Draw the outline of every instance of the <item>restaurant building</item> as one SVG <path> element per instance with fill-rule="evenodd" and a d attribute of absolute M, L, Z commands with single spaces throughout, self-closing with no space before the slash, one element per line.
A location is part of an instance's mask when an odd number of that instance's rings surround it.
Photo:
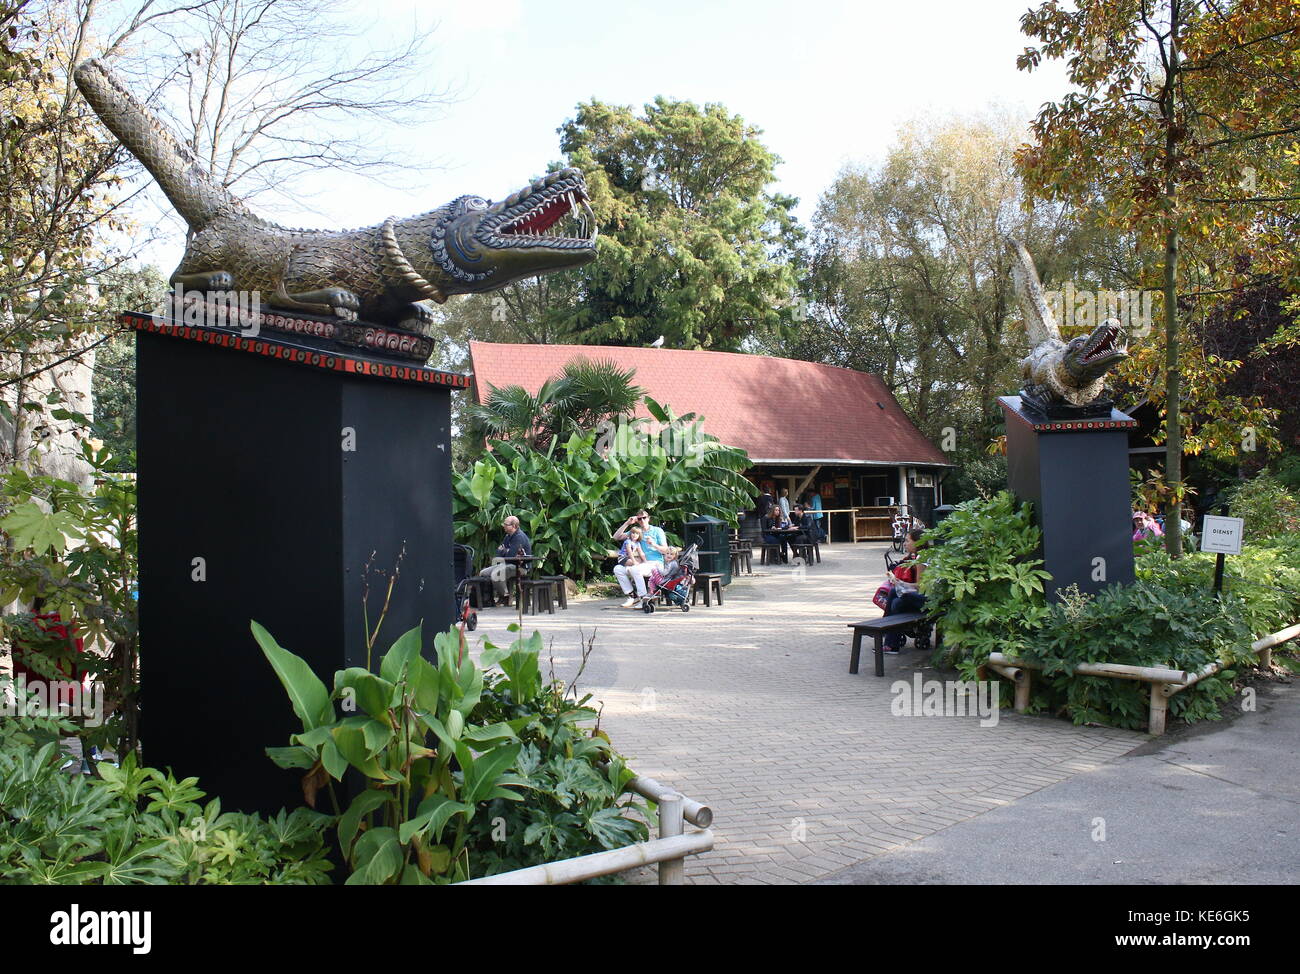
<path fill-rule="evenodd" d="M 799 360 L 723 352 L 613 346 L 470 343 L 474 401 L 483 402 L 492 388 L 518 384 L 533 393 L 574 359 L 609 360 L 636 371 L 634 381 L 651 398 L 680 414 L 695 413 L 702 418 L 701 429 L 729 445 L 746 450 L 753 463 L 749 479 L 777 496 L 784 487 L 793 500 L 814 489 L 821 497 L 824 509 L 844 512 L 831 518 L 832 541 L 889 537 L 890 507 L 907 503 L 921 520 L 931 525 L 933 508 L 943 503 L 943 478 L 953 467 L 944 453 L 921 434 L 877 375 Z"/>

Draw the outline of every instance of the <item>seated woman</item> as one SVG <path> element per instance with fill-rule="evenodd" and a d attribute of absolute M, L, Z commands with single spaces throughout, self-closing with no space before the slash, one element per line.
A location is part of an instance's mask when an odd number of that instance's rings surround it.
<path fill-rule="evenodd" d="M 918 591 L 918 584 L 925 567 L 922 563 L 916 561 L 918 544 L 923 534 L 923 529 L 915 528 L 908 532 L 904 544 L 906 560 L 895 567 L 890 576 L 893 589 L 885 615 L 890 615 L 923 611 L 927 599 Z M 884 638 L 885 651 L 890 654 L 897 654 L 901 648 L 905 637 L 902 632 L 895 631 L 886 634 Z"/>
<path fill-rule="evenodd" d="M 788 547 L 790 536 L 784 533 L 774 533 L 790 528 L 790 522 L 779 506 L 774 505 L 769 511 L 768 515 L 761 520 L 763 543 L 780 546 L 782 563 L 788 561 Z"/>

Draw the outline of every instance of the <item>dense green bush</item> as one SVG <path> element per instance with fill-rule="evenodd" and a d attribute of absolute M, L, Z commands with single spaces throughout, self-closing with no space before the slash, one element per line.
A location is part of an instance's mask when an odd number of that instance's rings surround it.
<path fill-rule="evenodd" d="M 68 759 L 59 750 L 58 739 L 74 732 L 73 724 L 53 717 L 22 717 L 0 720 L 0 884 L 222 884 L 316 884 L 328 882 L 323 832 L 330 818 L 305 808 L 271 817 L 222 812 L 217 799 L 204 803 L 195 778 L 175 779 L 170 773 L 139 766 L 131 754 L 118 769 L 103 761 L 97 765 L 98 777 L 60 770 Z"/>
<path fill-rule="evenodd" d="M 946 651 L 952 654 L 966 678 L 974 679 L 974 671 L 994 650 L 1018 657 L 1032 647 L 1036 632 L 1047 615 L 1043 584 L 1050 578 L 1037 554 L 1042 532 L 1033 523 L 1030 507 L 1018 503 L 1012 494 L 1003 490 L 989 498 L 964 502 L 924 536 L 925 549 L 920 556 L 927 566 L 920 579 L 920 589 L 927 597 L 929 609 L 938 616 Z"/>
<path fill-rule="evenodd" d="M 1247 545 L 1242 555 L 1228 558 L 1222 598 L 1211 595 L 1215 556 L 1195 553 L 1173 560 L 1160 548 L 1138 555 L 1136 584 L 1108 587 L 1094 597 L 1068 590 L 1060 603 L 1046 604 L 1044 583 L 1051 584 L 1036 555 L 1040 537 L 1027 509 L 1004 492 L 991 498 L 965 503 L 927 535 L 922 559 L 929 565 L 920 582 L 943 628 L 945 645 L 968 680 L 993 651 L 1043 664 L 1045 679 L 1037 683 L 1034 706 L 1065 714 L 1078 723 L 1097 722 L 1133 728 L 1144 725 L 1147 713 L 1146 685 L 1133 682 L 1068 674 L 1080 662 L 1108 662 L 1196 671 L 1217 658 L 1237 667 L 1255 664 L 1250 642 L 1300 619 L 1300 537 L 1285 534 Z M 1187 720 L 1218 718 L 1220 702 L 1229 696 L 1236 671 L 1230 668 L 1171 699 L 1170 712 Z"/>
<path fill-rule="evenodd" d="M 335 673 L 332 693 L 299 657 L 281 647 L 255 622 L 252 631 L 288 694 L 303 728 L 285 747 L 267 748 L 271 758 L 283 767 L 302 770 L 304 793 L 312 800 L 326 792 L 338 813 L 338 842 L 349 869 L 348 884 L 443 884 L 629 844 L 646 838 L 648 809 L 625 788 L 634 776 L 595 724 L 597 712 L 570 697 L 571 687 L 543 679 L 539 665 L 540 633 L 504 648 L 485 645 L 481 668 L 469 657 L 456 628 L 436 636 L 437 664 L 423 658 L 419 628 L 404 634 L 380 660 L 377 673 L 357 666 Z M 348 776 L 363 778 L 365 786 L 343 810 L 333 785 Z"/>
<path fill-rule="evenodd" d="M 1250 479 L 1242 482 L 1231 489 L 1229 512 L 1231 516 L 1243 518 L 1246 539 L 1257 542 L 1264 538 L 1300 532 L 1300 498 L 1272 473 L 1263 472 Z"/>
<path fill-rule="evenodd" d="M 749 465 L 748 455 L 701 434 L 675 456 L 656 438 L 625 436 L 619 441 L 597 431 L 572 434 L 560 450 L 540 452 L 518 442 L 494 441 L 492 450 L 454 481 L 455 540 L 475 547 L 480 563 L 488 563 L 502 536 L 501 523 L 507 515 L 517 515 L 546 571 L 581 580 L 598 575 L 614 529 L 641 506 L 651 510 L 653 522 L 663 526 L 674 541 L 683 521 L 696 515 L 712 515 L 734 524 L 737 512 L 750 507 L 755 490 L 741 474 Z"/>

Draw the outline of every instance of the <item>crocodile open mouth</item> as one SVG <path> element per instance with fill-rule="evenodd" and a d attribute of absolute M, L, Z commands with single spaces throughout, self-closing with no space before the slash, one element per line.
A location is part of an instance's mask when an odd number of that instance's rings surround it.
<path fill-rule="evenodd" d="M 1079 361 L 1081 365 L 1091 365 L 1114 358 L 1127 357 L 1127 352 L 1121 340 L 1121 330 L 1118 325 L 1104 324 L 1093 333 Z"/>
<path fill-rule="evenodd" d="M 588 203 L 585 181 L 577 169 L 566 169 L 550 173 L 495 205 L 480 226 L 480 238 L 491 246 L 517 248 L 544 247 L 556 249 L 593 249 L 597 233 L 594 215 Z"/>

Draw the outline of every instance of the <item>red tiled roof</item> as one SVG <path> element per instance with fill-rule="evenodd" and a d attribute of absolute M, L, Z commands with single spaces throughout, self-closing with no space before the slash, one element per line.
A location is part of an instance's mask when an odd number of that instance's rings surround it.
<path fill-rule="evenodd" d="M 702 428 L 726 444 L 746 450 L 755 463 L 800 461 L 948 465 L 948 458 L 919 432 L 878 377 L 857 371 L 798 360 L 735 353 L 638 347 L 469 343 L 477 401 L 482 402 L 492 388 L 520 384 L 532 394 L 574 358 L 609 359 L 636 370 L 634 381 L 654 400 L 671 406 L 678 415 L 693 412 L 703 417 Z"/>

